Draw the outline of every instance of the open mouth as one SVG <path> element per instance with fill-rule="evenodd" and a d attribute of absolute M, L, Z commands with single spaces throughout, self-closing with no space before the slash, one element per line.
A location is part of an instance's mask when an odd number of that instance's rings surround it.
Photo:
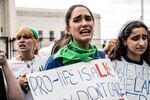
<path fill-rule="evenodd" d="M 80 31 L 80 34 L 90 34 L 92 32 L 88 29 L 84 29 Z"/>
<path fill-rule="evenodd" d="M 25 44 L 21 44 L 20 43 L 19 48 L 25 48 L 27 46 Z"/>

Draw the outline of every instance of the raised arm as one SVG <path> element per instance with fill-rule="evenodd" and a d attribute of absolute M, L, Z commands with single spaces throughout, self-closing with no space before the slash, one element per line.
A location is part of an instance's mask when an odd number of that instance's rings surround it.
<path fill-rule="evenodd" d="M 4 51 L 0 50 L 0 66 L 2 67 L 4 75 L 6 82 L 5 87 L 6 85 L 6 94 L 8 98 L 8 100 L 23 100 L 23 95 L 19 85 L 15 77 L 9 67 L 7 61 Z"/>

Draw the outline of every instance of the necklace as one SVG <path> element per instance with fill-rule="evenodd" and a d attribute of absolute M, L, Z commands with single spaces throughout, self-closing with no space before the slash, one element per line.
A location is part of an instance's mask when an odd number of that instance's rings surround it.
<path fill-rule="evenodd" d="M 33 73 L 33 65 L 35 61 L 35 59 L 31 60 L 33 61 L 24 61 L 25 65 L 26 63 L 27 68 L 31 69 L 31 73 Z"/>
<path fill-rule="evenodd" d="M 24 61 L 27 66 L 27 68 L 31 68 L 32 65 L 33 67 L 34 59 L 31 61 Z"/>
<path fill-rule="evenodd" d="M 31 69 L 31 73 L 33 73 L 33 65 L 35 61 L 35 57 L 34 56 L 32 60 L 28 60 L 28 61 L 22 59 L 20 55 L 21 62 L 22 61 L 26 64 L 27 68 Z"/>

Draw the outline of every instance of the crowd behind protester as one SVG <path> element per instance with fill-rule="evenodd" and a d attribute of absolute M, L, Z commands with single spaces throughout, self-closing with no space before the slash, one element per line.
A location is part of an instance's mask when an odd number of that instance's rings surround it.
<path fill-rule="evenodd" d="M 37 32 L 33 28 L 25 27 L 26 28 L 21 28 L 16 34 L 16 41 L 18 48 L 19 53 L 18 56 L 12 58 L 9 62 L 10 66 L 18 81 L 22 90 L 23 90 L 24 100 L 33 100 L 33 98 L 30 91 L 28 83 L 26 76 L 26 74 L 35 72 L 39 71 L 39 69 L 44 61 L 45 61 L 44 58 L 38 55 L 38 36 Z"/>
<path fill-rule="evenodd" d="M 48 58 L 51 54 L 52 50 L 54 46 L 57 41 L 57 39 L 56 39 L 48 46 L 40 48 L 38 53 L 39 55 L 45 57 L 43 58 Z"/>
<path fill-rule="evenodd" d="M 48 60 L 38 54 L 38 34 L 34 29 L 26 27 L 21 29 L 16 33 L 16 37 L 18 49 L 19 53 L 18 56 L 12 58 L 9 62 L 11 70 L 9 69 L 7 61 L 3 51 L 0 50 L 0 64 L 3 70 L 5 76 L 6 82 L 6 92 L 9 99 L 7 100 L 34 100 L 29 89 L 28 83 L 27 81 L 26 74 L 36 72 L 40 70 L 47 70 L 79 62 L 86 62 L 90 61 L 94 59 L 106 59 L 106 53 L 113 62 L 118 60 L 123 62 L 127 62 L 137 64 L 144 66 L 150 66 L 150 38 L 147 26 L 143 22 L 139 21 L 131 21 L 126 23 L 121 30 L 115 43 L 106 49 L 104 48 L 104 52 L 97 49 L 95 45 L 91 45 L 90 43 L 92 39 L 94 32 L 94 24 L 95 24 L 93 15 L 91 11 L 87 7 L 83 5 L 74 5 L 70 7 L 65 16 L 66 28 L 67 33 L 63 36 L 57 41 L 55 43 L 50 54 Z M 24 99 L 22 98 L 24 94 Z M 13 73 L 11 72 L 12 69 Z"/>
<path fill-rule="evenodd" d="M 102 50 L 103 50 L 108 56 L 111 51 L 115 46 L 117 42 L 117 39 L 112 39 L 107 42 Z"/>
<path fill-rule="evenodd" d="M 4 84 L 5 88 L 4 89 L 6 90 L 0 92 L 7 92 L 5 93 L 0 94 L 0 95 L 4 95 L 7 97 L 5 98 L 4 96 L 0 96 L 4 98 L 3 99 L 4 100 L 24 100 L 23 97 L 20 87 L 13 73 L 9 67 L 5 53 L 3 50 L 0 50 L 0 67 L 2 70 L 4 75 L 4 79 L 3 77 L 4 81 L 5 81 Z M 3 80 L 0 80 L 2 84 Z M 3 98 L 0 98 L 1 100 L 3 100 L 1 99 Z"/>

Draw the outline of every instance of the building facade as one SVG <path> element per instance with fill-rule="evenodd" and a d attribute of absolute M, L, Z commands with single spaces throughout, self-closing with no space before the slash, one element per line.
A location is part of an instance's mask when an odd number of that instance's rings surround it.
<path fill-rule="evenodd" d="M 11 46 L 9 44 L 9 39 L 10 41 L 9 37 L 12 37 L 13 33 L 17 32 L 16 31 L 16 25 L 15 27 L 16 19 L 15 21 L 16 17 L 15 2 L 14 0 L 0 0 L 0 46 L 1 44 L 0 48 L 4 50 L 8 56 L 9 58 Z"/>
<path fill-rule="evenodd" d="M 8 56 L 8 58 L 10 58 L 14 56 L 18 53 L 15 41 L 15 35 L 16 31 L 22 27 L 31 27 L 35 29 L 36 29 L 39 34 L 40 40 L 40 48 L 47 46 L 49 46 L 55 39 L 60 38 L 60 36 L 64 34 L 65 32 L 66 25 L 65 24 L 65 18 L 66 10 L 58 9 L 46 9 L 28 8 L 16 8 L 15 5 L 15 0 L 0 0 L 0 42 L 1 48 L 5 48 L 5 50 Z M 101 49 L 100 36 L 101 38 L 100 27 L 100 15 L 94 13 L 95 23 L 94 35 L 93 37 L 92 44 L 96 45 L 99 48 L 97 49 Z"/>
<path fill-rule="evenodd" d="M 66 12 L 65 10 L 55 9 L 41 9 L 21 8 L 17 8 L 16 11 L 17 16 L 16 25 L 18 30 L 21 27 L 26 27 L 26 26 L 35 28 L 38 32 L 40 36 L 42 39 L 42 43 L 41 47 L 46 46 L 48 46 L 53 40 L 58 38 L 63 34 L 65 33 L 65 27 L 66 29 L 65 20 L 65 16 Z M 100 15 L 96 14 L 94 14 L 95 19 L 95 23 L 94 36 L 92 42 L 92 44 L 96 44 L 99 49 L 101 48 L 100 43 Z"/>

